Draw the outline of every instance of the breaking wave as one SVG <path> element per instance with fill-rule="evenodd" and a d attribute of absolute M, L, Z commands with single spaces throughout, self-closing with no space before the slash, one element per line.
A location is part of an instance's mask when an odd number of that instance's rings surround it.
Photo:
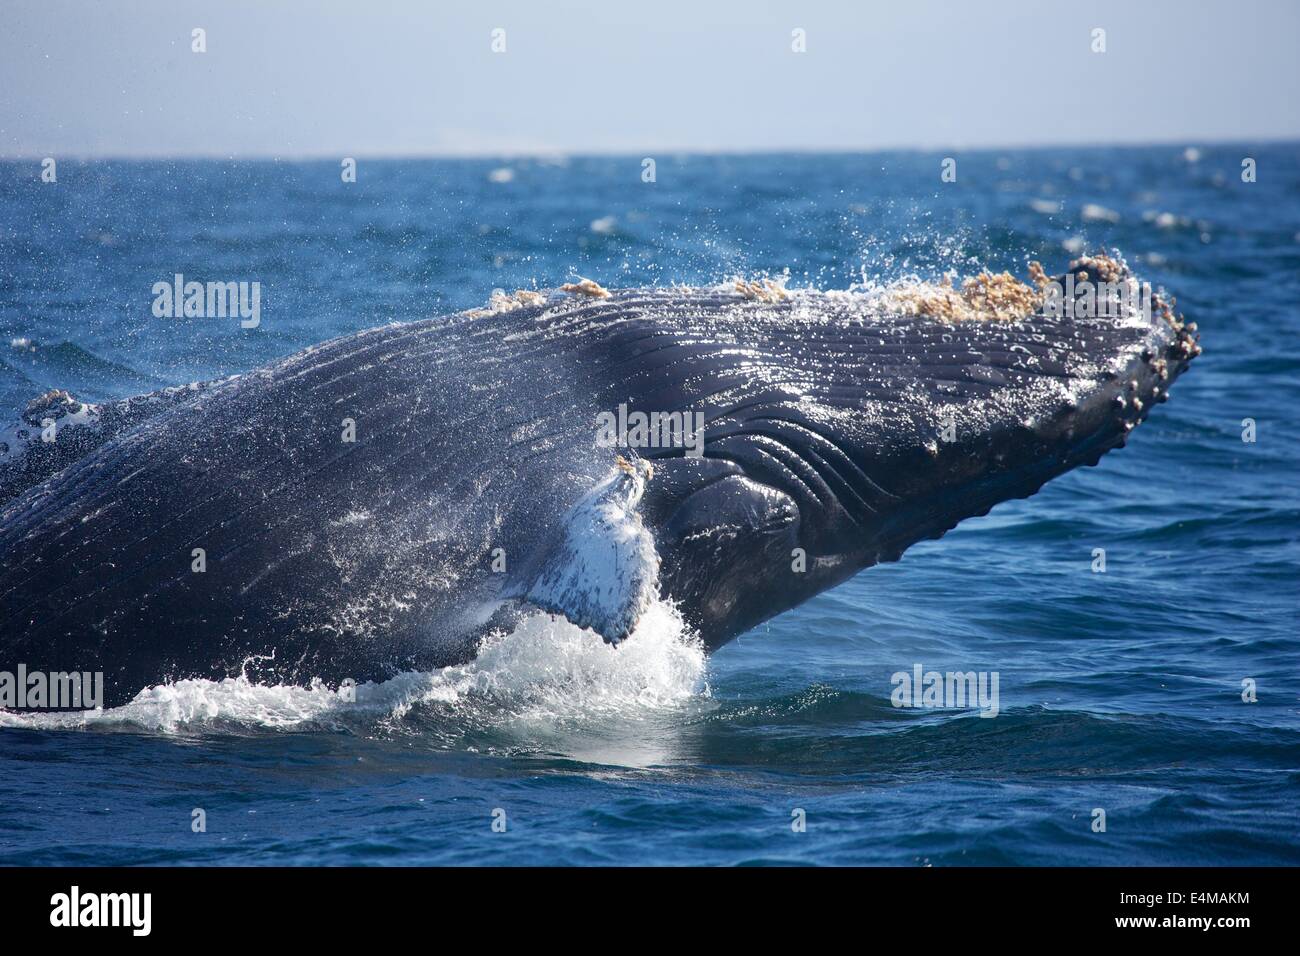
<path fill-rule="evenodd" d="M 82 713 L 0 713 L 0 726 L 54 729 L 149 732 L 177 735 L 342 731 L 366 735 L 418 734 L 461 746 L 525 750 L 549 747 L 557 734 L 568 737 L 576 730 L 583 736 L 709 708 L 705 651 L 671 605 L 661 601 L 650 606 L 634 632 L 618 647 L 604 644 L 596 634 L 540 611 L 530 615 L 512 630 L 487 636 L 473 661 L 428 672 L 407 672 L 382 682 L 357 685 L 352 693 L 316 683 L 310 686 L 256 684 L 243 676 L 218 680 L 183 680 L 146 688 L 125 706 Z"/>

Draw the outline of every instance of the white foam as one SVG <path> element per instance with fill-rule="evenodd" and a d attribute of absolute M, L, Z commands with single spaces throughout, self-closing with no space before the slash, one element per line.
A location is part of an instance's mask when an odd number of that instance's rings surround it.
<path fill-rule="evenodd" d="M 182 680 L 145 689 L 125 706 L 83 713 L 0 713 L 0 727 L 143 731 L 179 735 L 231 733 L 401 730 L 404 722 L 415 732 L 431 729 L 444 740 L 492 730 L 504 735 L 509 745 L 527 747 L 555 733 L 584 726 L 597 732 L 707 705 L 706 656 L 702 645 L 689 633 L 673 606 L 660 600 L 647 610 L 637 628 L 618 648 L 605 644 L 598 635 L 540 611 L 529 615 L 513 630 L 488 636 L 470 663 L 427 672 L 407 672 L 384 682 L 356 685 L 354 700 L 326 686 L 261 685 L 242 677 L 219 680 Z"/>

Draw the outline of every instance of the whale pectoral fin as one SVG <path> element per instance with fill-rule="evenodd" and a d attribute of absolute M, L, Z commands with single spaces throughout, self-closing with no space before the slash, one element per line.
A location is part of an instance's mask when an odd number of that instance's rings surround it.
<path fill-rule="evenodd" d="M 649 469 L 643 462 L 638 469 L 616 471 L 575 505 L 567 516 L 561 538 L 523 589 L 520 597 L 541 609 L 562 615 L 573 624 L 596 631 L 608 643 L 617 645 L 633 631 L 642 614 L 658 596 L 659 559 L 652 534 L 643 523 L 637 508 Z"/>

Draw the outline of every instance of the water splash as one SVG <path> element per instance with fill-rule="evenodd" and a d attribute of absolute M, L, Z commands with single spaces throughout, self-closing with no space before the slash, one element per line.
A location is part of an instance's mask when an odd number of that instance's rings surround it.
<path fill-rule="evenodd" d="M 487 636 L 473 662 L 426 672 L 408 672 L 382 682 L 357 685 L 353 694 L 315 683 L 310 686 L 256 684 L 243 676 L 218 680 L 182 680 L 147 688 L 122 707 L 83 713 L 0 713 L 0 726 L 46 729 L 119 730 L 181 735 L 346 731 L 363 735 L 418 734 L 449 744 L 487 741 L 487 746 L 526 750 L 555 744 L 557 734 L 607 732 L 708 706 L 705 651 L 670 604 L 660 601 L 649 607 L 635 631 L 618 648 L 603 643 L 597 635 L 540 611 L 529 615 L 512 630 Z"/>

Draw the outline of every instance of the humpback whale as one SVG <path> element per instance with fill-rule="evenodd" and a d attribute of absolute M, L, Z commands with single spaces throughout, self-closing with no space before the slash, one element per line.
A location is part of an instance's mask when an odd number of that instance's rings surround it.
<path fill-rule="evenodd" d="M 670 600 L 709 649 L 1005 500 L 1030 496 L 1050 479 L 1122 445 L 1200 350 L 1194 330 L 1157 295 L 1154 310 L 1109 312 L 1078 298 L 1045 310 L 1047 276 L 1034 264 L 1034 286 L 987 274 L 965 284 L 879 293 L 789 290 L 771 281 L 737 282 L 734 287 L 606 290 L 588 280 L 554 290 L 495 294 L 486 309 L 373 329 L 326 342 L 245 374 L 96 406 L 55 391 L 34 402 L 0 438 L 0 670 L 103 672 L 108 706 L 167 680 L 242 674 L 274 682 L 370 680 L 469 660 L 484 635 L 538 609 L 565 617 L 612 645 L 627 639 L 652 601 Z M 649 442 L 632 426 L 611 443 L 596 423 L 702 422 L 694 452 L 668 432 Z M 1122 260 L 1095 255 L 1069 263 L 1072 291 L 1095 281 L 1134 281 Z"/>

